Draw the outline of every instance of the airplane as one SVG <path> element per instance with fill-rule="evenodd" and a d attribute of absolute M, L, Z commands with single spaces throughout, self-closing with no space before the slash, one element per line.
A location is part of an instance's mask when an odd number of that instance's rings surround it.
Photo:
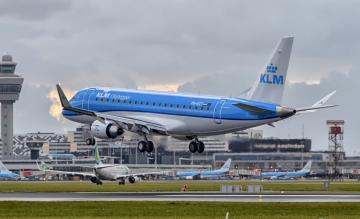
<path fill-rule="evenodd" d="M 261 173 L 261 177 L 265 179 L 273 179 L 271 180 L 280 179 L 291 179 L 303 177 L 309 175 L 311 170 L 312 161 L 308 161 L 305 166 L 301 170 L 297 171 L 287 172 L 267 172 Z"/>
<path fill-rule="evenodd" d="M 231 163 L 231 158 L 229 158 L 220 169 L 216 170 L 208 171 L 199 171 L 181 172 L 177 172 L 176 175 L 178 177 L 188 179 L 200 179 L 213 177 L 217 177 L 224 176 L 228 175 Z"/>
<path fill-rule="evenodd" d="M 95 147 L 95 160 L 96 162 L 95 166 L 89 168 L 93 168 L 93 172 L 75 172 L 63 171 L 51 170 L 49 166 L 48 166 L 42 161 L 40 166 L 37 162 L 37 165 L 39 170 L 46 172 L 65 175 L 75 175 L 87 177 L 90 177 L 90 181 L 98 185 L 102 185 L 102 180 L 119 181 L 119 185 L 125 184 L 125 180 L 128 179 L 129 183 L 133 184 L 137 181 L 139 181 L 139 177 L 144 177 L 152 175 L 164 175 L 160 172 L 138 173 L 130 173 L 129 168 L 125 165 L 121 165 L 105 164 L 101 161 L 98 149 L 98 144 Z"/>
<path fill-rule="evenodd" d="M 336 91 L 330 93 L 310 107 L 298 108 L 293 108 L 281 105 L 282 98 L 285 85 L 287 72 L 294 37 L 283 37 L 277 45 L 273 53 L 253 85 L 247 92 L 245 98 L 238 98 L 215 96 L 195 95 L 172 92 L 163 92 L 123 89 L 107 87 L 93 87 L 82 89 L 75 94 L 69 102 L 59 84 L 56 85 L 60 101 L 63 108 L 62 114 L 65 118 L 80 123 L 89 125 L 92 137 L 85 140 L 88 145 L 95 145 L 95 138 L 104 139 L 116 139 L 127 131 L 138 134 L 141 139 L 138 143 L 137 148 L 139 152 L 153 152 L 154 145 L 150 138 L 155 135 L 171 136 L 178 139 L 190 141 L 188 150 L 192 153 L 202 153 L 206 146 L 197 137 L 225 134 L 267 124 L 273 127 L 275 122 L 286 119 L 295 115 L 307 112 L 313 112 L 319 109 L 334 107 L 337 105 L 324 105 Z"/>
<path fill-rule="evenodd" d="M 0 161 L 0 179 L 3 180 L 17 180 L 21 179 L 20 175 L 12 172 L 7 169 L 4 164 Z"/>

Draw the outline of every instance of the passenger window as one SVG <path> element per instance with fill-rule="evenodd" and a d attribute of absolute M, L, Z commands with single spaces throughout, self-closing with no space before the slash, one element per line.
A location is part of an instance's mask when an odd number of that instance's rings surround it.
<path fill-rule="evenodd" d="M 137 101 L 135 101 L 134 103 L 136 106 L 137 102 Z"/>
<path fill-rule="evenodd" d="M 120 99 L 118 99 L 118 103 L 120 103 Z"/>
<path fill-rule="evenodd" d="M 148 101 L 147 103 L 146 101 L 146 105 L 149 105 Z"/>
<path fill-rule="evenodd" d="M 183 105 L 183 109 L 187 108 L 185 107 L 187 106 Z"/>
<path fill-rule="evenodd" d="M 126 103 L 126 100 L 123 100 L 123 103 Z"/>
<path fill-rule="evenodd" d="M 103 98 L 101 98 L 100 101 L 103 101 Z"/>
<path fill-rule="evenodd" d="M 161 106 L 161 103 L 158 103 L 158 106 Z"/>
<path fill-rule="evenodd" d="M 167 104 L 165 102 L 164 107 L 167 107 Z"/>
<path fill-rule="evenodd" d="M 129 103 L 130 104 L 133 102 L 130 100 Z"/>
<path fill-rule="evenodd" d="M 173 106 L 173 104 L 170 104 L 171 109 Z"/>
<path fill-rule="evenodd" d="M 114 100 L 116 99 L 112 99 L 112 102 L 116 101 Z"/>
<path fill-rule="evenodd" d="M 153 106 L 157 105 L 155 104 L 157 103 L 153 102 Z"/>
<path fill-rule="evenodd" d="M 196 105 L 195 107 L 194 107 L 196 111 L 197 109 Z"/>
<path fill-rule="evenodd" d="M 143 105 L 143 102 L 141 100 L 140 105 Z"/>
<path fill-rule="evenodd" d="M 179 108 L 179 104 L 178 103 L 176 107 Z"/>
<path fill-rule="evenodd" d="M 203 110 L 203 107 L 201 107 L 200 110 Z"/>
<path fill-rule="evenodd" d="M 191 105 L 189 105 L 189 109 L 192 109 Z"/>

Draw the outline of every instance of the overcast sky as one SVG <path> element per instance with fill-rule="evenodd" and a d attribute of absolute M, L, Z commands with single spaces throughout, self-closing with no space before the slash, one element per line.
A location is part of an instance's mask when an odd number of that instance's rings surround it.
<path fill-rule="evenodd" d="M 11 53 L 18 64 L 17 72 L 26 78 L 20 99 L 15 106 L 15 134 L 38 131 L 60 133 L 76 127 L 76 124 L 52 117 L 49 112 L 54 100 L 51 94 L 55 84 L 59 82 L 66 88 L 73 91 L 88 86 L 109 86 L 131 88 L 174 90 L 207 94 L 238 96 L 244 90 L 251 86 L 257 75 L 280 38 L 285 35 L 295 36 L 294 46 L 289 68 L 288 81 L 283 103 L 290 106 L 308 106 L 336 88 L 338 92 L 331 102 L 342 105 L 337 108 L 297 117 L 278 123 L 276 128 L 264 127 L 265 136 L 290 137 L 301 137 L 304 125 L 305 136 L 313 139 L 313 149 L 327 150 L 327 136 L 326 119 L 346 119 L 345 151 L 360 153 L 360 146 L 357 140 L 359 119 L 358 113 L 360 88 L 358 84 L 360 71 L 359 61 L 360 56 L 359 1 L 213 1 L 167 1 L 132 1 L 32 0 L 18 0 L 4 1 L 0 0 L 0 53 Z"/>

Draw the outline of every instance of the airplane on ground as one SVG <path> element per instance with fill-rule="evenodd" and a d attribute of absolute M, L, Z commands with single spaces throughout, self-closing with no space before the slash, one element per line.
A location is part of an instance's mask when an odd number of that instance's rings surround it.
<path fill-rule="evenodd" d="M 98 185 L 102 185 L 102 180 L 119 181 L 119 185 L 124 184 L 127 178 L 130 183 L 134 183 L 139 180 L 139 178 L 148 176 L 153 175 L 164 175 L 160 172 L 138 173 L 131 173 L 129 169 L 126 165 L 121 165 L 105 164 L 101 161 L 97 144 L 95 147 L 95 159 L 96 163 L 95 166 L 91 167 L 93 170 L 93 172 L 73 172 L 63 171 L 51 170 L 43 161 L 40 166 L 37 162 L 38 169 L 42 171 L 56 174 L 69 175 L 75 175 L 79 176 L 90 177 L 90 181 Z"/>
<path fill-rule="evenodd" d="M 150 138 L 154 135 L 170 136 L 182 140 L 189 140 L 189 152 L 194 153 L 202 153 L 206 146 L 197 137 L 216 135 L 229 133 L 267 124 L 274 127 L 274 123 L 305 112 L 313 112 L 319 109 L 333 107 L 337 105 L 325 105 L 325 103 L 336 91 L 332 92 L 311 106 L 302 108 L 294 108 L 283 106 L 281 104 L 293 41 L 294 37 L 283 37 L 279 42 L 269 60 L 260 73 L 252 87 L 247 92 L 245 98 L 238 98 L 215 96 L 195 95 L 170 92 L 162 92 L 122 89 L 106 87 L 92 87 L 79 90 L 69 102 L 59 84 L 56 85 L 63 110 L 62 114 L 66 118 L 73 121 L 89 125 L 92 136 L 85 141 L 90 145 L 95 145 L 95 138 L 106 139 L 114 139 L 122 135 L 127 131 L 138 134 L 143 139 L 138 142 L 138 151 L 151 153 L 155 147 Z"/>
<path fill-rule="evenodd" d="M 303 177 L 309 175 L 311 170 L 312 161 L 308 161 L 305 166 L 301 170 L 297 171 L 287 172 L 267 172 L 261 173 L 261 177 L 264 179 L 273 179 L 271 180 L 280 179 L 291 179 Z"/>
<path fill-rule="evenodd" d="M 8 170 L 2 162 L 0 160 L 0 179 L 3 180 L 17 180 L 21 179 L 20 175 L 19 175 Z"/>
<path fill-rule="evenodd" d="M 177 172 L 176 175 L 178 177 L 188 179 L 200 179 L 214 177 L 219 177 L 228 175 L 231 163 L 231 158 L 229 158 L 220 169 L 216 170 L 208 171 L 199 171 L 181 172 Z"/>

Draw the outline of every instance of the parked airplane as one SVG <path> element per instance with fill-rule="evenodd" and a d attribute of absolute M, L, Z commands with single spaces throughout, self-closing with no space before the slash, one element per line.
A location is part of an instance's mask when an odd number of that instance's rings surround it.
<path fill-rule="evenodd" d="M 73 172 L 63 171 L 51 170 L 43 161 L 40 166 L 38 164 L 38 169 L 46 172 L 58 174 L 69 175 L 75 175 L 79 176 L 90 177 L 90 181 L 98 185 L 102 185 L 102 180 L 119 181 L 119 185 L 121 184 L 125 184 L 125 181 L 127 178 L 130 183 L 134 183 L 139 180 L 139 177 L 144 177 L 152 175 L 162 175 L 164 174 L 159 172 L 139 173 L 130 173 L 129 168 L 125 165 L 120 165 L 106 164 L 102 163 L 99 154 L 98 147 L 96 144 L 95 149 L 95 158 L 96 164 L 92 167 L 94 172 L 88 172 L 90 173 L 82 172 Z"/>
<path fill-rule="evenodd" d="M 331 93 L 310 107 L 300 108 L 293 108 L 281 106 L 282 99 L 293 41 L 293 37 L 285 37 L 281 40 L 252 87 L 247 93 L 245 99 L 240 98 L 194 95 L 178 93 L 145 91 L 99 87 L 94 87 L 83 89 L 77 92 L 69 102 L 59 84 L 57 88 L 63 109 L 63 116 L 68 119 L 77 122 L 90 125 L 92 137 L 86 140 L 87 144 L 95 145 L 95 138 L 106 139 L 120 137 L 126 130 L 137 134 L 144 140 L 138 141 L 138 151 L 143 152 L 152 152 L 154 147 L 152 141 L 148 139 L 154 135 L 165 135 L 184 140 L 189 140 L 189 151 L 193 153 L 197 152 L 202 153 L 205 148 L 204 142 L 198 140 L 198 136 L 207 136 L 223 134 L 246 129 L 266 124 L 272 126 L 276 122 L 304 112 L 312 112 L 322 108 L 334 107 L 336 105 L 323 105 L 335 92 Z"/>
<path fill-rule="evenodd" d="M 261 173 L 261 177 L 265 179 L 290 179 L 303 177 L 308 175 L 309 174 L 310 174 L 311 169 L 312 161 L 308 161 L 305 166 L 301 170 L 297 171 L 287 172 L 267 172 Z"/>
<path fill-rule="evenodd" d="M 0 160 L 0 179 L 3 180 L 17 180 L 21 179 L 20 175 L 19 175 L 8 170 L 2 162 Z"/>
<path fill-rule="evenodd" d="M 211 171 L 199 171 L 181 172 L 177 172 L 176 175 L 178 177 L 188 179 L 198 179 L 214 177 L 219 177 L 228 175 L 231 163 L 231 158 L 229 158 L 220 169 Z"/>

